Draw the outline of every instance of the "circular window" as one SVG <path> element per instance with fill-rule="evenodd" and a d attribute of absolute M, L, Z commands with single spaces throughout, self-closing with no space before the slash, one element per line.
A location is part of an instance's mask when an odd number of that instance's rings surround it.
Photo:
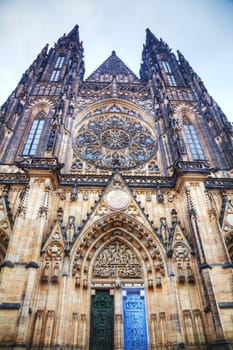
<path fill-rule="evenodd" d="M 150 126 L 143 121 L 139 120 L 133 116 L 122 112 L 117 114 L 109 113 L 98 113 L 98 115 L 88 117 L 80 126 L 74 138 L 73 146 L 77 155 L 84 160 L 88 161 L 101 168 L 107 169 L 112 168 L 131 168 L 140 165 L 151 158 L 154 154 L 156 150 L 155 133 Z"/>

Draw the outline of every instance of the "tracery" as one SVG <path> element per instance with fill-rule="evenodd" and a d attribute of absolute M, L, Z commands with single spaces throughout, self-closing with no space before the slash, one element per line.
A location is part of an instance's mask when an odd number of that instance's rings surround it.
<path fill-rule="evenodd" d="M 107 169 L 116 168 L 127 169 L 140 165 L 150 159 L 155 154 L 156 148 L 155 131 L 143 121 L 134 118 L 135 113 L 128 111 L 122 111 L 118 106 L 112 106 L 109 110 L 104 112 L 98 109 L 98 113 L 95 112 L 95 117 L 88 116 L 81 125 L 78 130 L 74 139 L 74 149 L 78 156 L 85 160 L 90 162 L 98 167 Z"/>

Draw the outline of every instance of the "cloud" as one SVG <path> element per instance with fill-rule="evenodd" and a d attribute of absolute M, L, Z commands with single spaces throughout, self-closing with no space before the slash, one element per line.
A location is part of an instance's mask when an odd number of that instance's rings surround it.
<path fill-rule="evenodd" d="M 233 50 L 231 43 L 233 35 L 233 2 L 229 0 L 175 0 L 117 0 L 39 0 L 1 0 L 0 5 L 1 20 L 0 25 L 1 48 L 0 63 L 0 105 L 4 101 L 15 87 L 24 71 L 28 68 L 43 46 L 47 43 L 53 45 L 63 33 L 69 32 L 75 24 L 79 24 L 80 30 L 80 36 L 84 43 L 86 75 L 88 75 L 94 70 L 110 55 L 114 48 L 120 57 L 137 75 L 139 71 L 142 48 L 145 41 L 145 30 L 148 26 L 157 37 L 162 37 L 174 51 L 178 49 L 182 52 L 203 80 L 210 92 L 223 109 L 227 116 L 233 120 L 233 107 L 231 101 L 233 91 L 233 72 L 232 68 Z"/>

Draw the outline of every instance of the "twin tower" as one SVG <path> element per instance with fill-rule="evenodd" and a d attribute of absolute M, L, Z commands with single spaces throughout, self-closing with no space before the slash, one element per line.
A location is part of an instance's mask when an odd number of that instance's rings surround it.
<path fill-rule="evenodd" d="M 124 64 L 114 51 L 89 77 L 84 79 L 83 48 L 77 25 L 70 33 L 60 38 L 52 48 L 45 47 L 22 77 L 18 85 L 0 109 L 0 324 L 0 349 L 107 350 L 233 350 L 233 160 L 232 127 L 218 105 L 209 94 L 200 78 L 180 52 L 176 56 L 162 39 L 158 40 L 147 28 L 139 78 Z"/>

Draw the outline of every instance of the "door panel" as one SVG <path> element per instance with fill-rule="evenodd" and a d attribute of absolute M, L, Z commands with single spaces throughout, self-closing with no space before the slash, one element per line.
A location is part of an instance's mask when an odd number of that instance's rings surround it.
<path fill-rule="evenodd" d="M 147 327 L 146 323 L 145 310 L 144 291 L 139 289 L 125 289 L 122 291 L 123 297 L 123 312 L 124 334 L 124 350 L 148 350 L 148 346 Z"/>
<path fill-rule="evenodd" d="M 92 296 L 91 311 L 91 319 L 90 342 L 90 350 L 114 350 L 114 304 L 113 297 L 109 295 L 109 291 L 103 291 L 99 290 L 101 291 L 96 291 L 96 295 Z"/>

